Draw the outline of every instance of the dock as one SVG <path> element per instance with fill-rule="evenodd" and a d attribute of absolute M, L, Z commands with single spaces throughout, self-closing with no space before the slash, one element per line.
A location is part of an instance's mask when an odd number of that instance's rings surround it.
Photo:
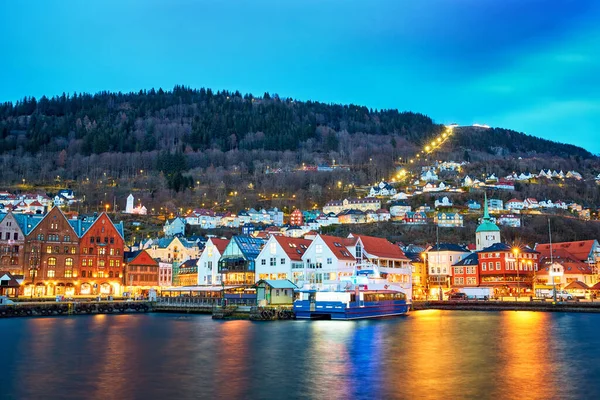
<path fill-rule="evenodd" d="M 43 302 L 16 302 L 13 304 L 0 306 L 0 318 L 15 317 L 36 317 L 66 315 L 114 314 L 131 313 L 143 313 L 152 311 L 152 304 L 147 301 L 82 301 L 52 302 L 47 301 Z"/>

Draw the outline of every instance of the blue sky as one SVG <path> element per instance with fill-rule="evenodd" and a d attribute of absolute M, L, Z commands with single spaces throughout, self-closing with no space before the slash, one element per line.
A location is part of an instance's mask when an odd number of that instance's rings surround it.
<path fill-rule="evenodd" d="M 171 88 L 176 84 L 261 94 L 266 91 L 303 100 L 359 104 L 375 108 L 394 108 L 425 113 L 439 123 L 481 123 L 513 129 L 546 138 L 579 145 L 600 154 L 600 1 L 502 0 L 478 0 L 260 1 L 146 0 L 142 1 L 0 0 L 0 101 L 13 101 L 23 97 L 106 90 L 127 91 L 155 87 Z"/>

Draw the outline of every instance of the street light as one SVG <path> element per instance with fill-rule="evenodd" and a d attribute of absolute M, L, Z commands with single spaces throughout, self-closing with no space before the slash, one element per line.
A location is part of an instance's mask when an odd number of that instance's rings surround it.
<path fill-rule="evenodd" d="M 515 257 L 515 265 L 517 272 L 517 301 L 520 296 L 520 288 L 519 273 L 519 269 L 518 256 L 520 251 L 519 248 L 515 247 L 512 251 Z"/>

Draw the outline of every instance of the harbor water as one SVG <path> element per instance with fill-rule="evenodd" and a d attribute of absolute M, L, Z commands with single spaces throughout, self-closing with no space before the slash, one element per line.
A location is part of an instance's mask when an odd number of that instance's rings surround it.
<path fill-rule="evenodd" d="M 520 312 L 480 312 L 425 310 L 397 318 L 355 321 L 286 321 L 264 322 L 211 320 L 210 316 L 165 314 L 108 315 L 32 318 L 13 318 L 0 320 L 3 371 L 0 375 L 0 399 L 308 399 L 587 399 L 600 398 L 600 314 Z"/>

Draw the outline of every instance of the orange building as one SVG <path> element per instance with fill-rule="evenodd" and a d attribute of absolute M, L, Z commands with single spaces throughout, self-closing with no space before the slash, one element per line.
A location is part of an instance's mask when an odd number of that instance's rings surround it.
<path fill-rule="evenodd" d="M 148 290 L 159 286 L 159 263 L 149 255 L 146 250 L 125 253 L 124 276 L 124 284 L 127 291 L 135 295 L 140 295 L 147 294 Z"/>
<path fill-rule="evenodd" d="M 302 226 L 303 224 L 303 215 L 301 211 L 302 210 L 296 209 L 290 214 L 290 225 L 293 226 Z"/>

